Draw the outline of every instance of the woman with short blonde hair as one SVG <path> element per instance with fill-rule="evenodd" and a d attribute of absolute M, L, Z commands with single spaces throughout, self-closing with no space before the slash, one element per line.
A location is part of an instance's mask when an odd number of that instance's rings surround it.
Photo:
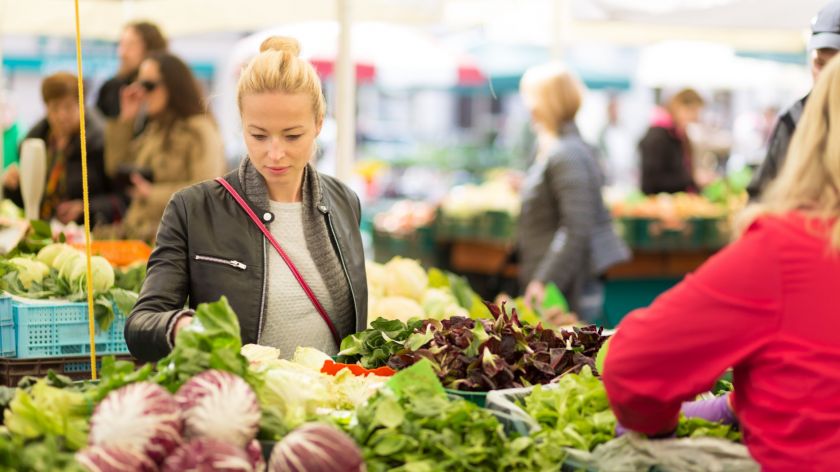
<path fill-rule="evenodd" d="M 262 44 L 260 53 L 245 67 L 240 78 L 237 94 L 247 152 L 238 169 L 219 179 L 199 184 L 177 193 L 167 207 L 138 302 L 126 324 L 126 339 L 133 356 L 146 360 L 160 359 L 172 348 L 177 331 L 190 322 L 194 306 L 226 296 L 239 318 L 243 342 L 260 344 L 277 348 L 281 357 L 290 358 L 298 346 L 313 347 L 335 356 L 341 339 L 367 326 L 367 293 L 364 256 L 359 227 L 361 212 L 358 196 L 337 179 L 318 173 L 311 164 L 325 111 L 320 81 L 312 65 L 298 57 L 300 47 L 293 38 L 271 37 Z M 182 309 L 188 300 L 190 309 Z"/>
<path fill-rule="evenodd" d="M 574 121 L 582 102 L 583 87 L 578 80 L 562 63 L 550 63 L 529 69 L 523 76 L 520 86 L 521 96 L 530 112 L 538 140 L 537 156 L 528 173 L 522 193 L 522 207 L 518 229 L 518 248 L 520 256 L 520 284 L 525 290 L 526 303 L 541 306 L 546 284 L 554 283 L 566 297 L 572 310 L 586 320 L 594 321 L 600 316 L 603 300 L 602 277 L 609 267 L 629 257 L 629 251 L 614 232 L 611 217 L 604 204 L 601 194 L 602 176 L 592 148 L 582 140 Z"/>

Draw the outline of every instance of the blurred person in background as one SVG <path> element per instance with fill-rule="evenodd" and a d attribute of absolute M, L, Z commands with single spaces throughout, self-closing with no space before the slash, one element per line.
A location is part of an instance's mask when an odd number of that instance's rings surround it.
<path fill-rule="evenodd" d="M 58 72 L 44 79 L 41 86 L 42 99 L 46 107 L 46 116 L 35 125 L 24 138 L 40 138 L 46 143 L 46 183 L 40 209 L 40 218 L 48 221 L 54 218 L 65 224 L 72 222 L 81 223 L 83 219 L 83 203 L 82 160 L 80 140 L 80 120 L 77 76 L 67 72 Z M 119 220 L 125 207 L 124 199 L 112 192 L 112 185 L 105 172 L 103 152 L 104 147 L 102 127 L 92 116 L 86 116 L 86 137 L 91 220 L 93 224 L 104 224 Z M 4 195 L 22 208 L 23 202 L 20 190 L 20 175 L 17 165 L 12 165 L 3 178 Z"/>
<path fill-rule="evenodd" d="M 776 176 L 780 171 L 784 162 L 790 142 L 810 94 L 797 101 L 780 115 L 768 143 L 767 154 L 749 186 L 748 191 L 752 200 L 760 197 L 764 189 Z M 812 34 L 809 41 L 808 48 L 810 56 L 811 71 L 815 82 L 828 61 L 833 58 L 840 48 L 840 0 L 835 0 L 826 4 L 812 20 L 811 28 Z"/>
<path fill-rule="evenodd" d="M 698 190 L 694 175 L 694 162 L 691 143 L 687 134 L 687 126 L 698 121 L 705 101 L 695 89 L 687 88 L 679 91 L 668 99 L 664 108 L 656 108 L 650 127 L 638 145 L 641 162 L 641 189 L 645 194 L 693 192 Z"/>
<path fill-rule="evenodd" d="M 607 185 L 613 186 L 624 189 L 638 189 L 638 170 L 632 134 L 621 121 L 619 96 L 611 95 L 607 105 L 607 122 L 599 135 L 598 144 Z"/>
<path fill-rule="evenodd" d="M 117 51 L 120 63 L 116 76 L 106 81 L 100 88 L 96 104 L 97 109 L 108 119 L 119 118 L 121 101 L 120 96 L 121 90 L 136 80 L 140 64 L 149 54 L 160 51 L 165 51 L 168 46 L 167 40 L 156 24 L 143 21 L 129 23 L 124 27 L 118 45 Z"/>
<path fill-rule="evenodd" d="M 520 284 L 525 288 L 525 300 L 531 306 L 541 306 L 545 296 L 545 284 L 555 283 L 567 299 L 571 310 L 587 321 L 594 321 L 601 313 L 603 302 L 603 275 L 609 267 L 629 258 L 629 251 L 613 230 L 612 218 L 605 206 L 601 193 L 603 177 L 592 148 L 582 140 L 575 122 L 575 117 L 582 103 L 583 86 L 563 64 L 551 63 L 529 69 L 521 79 L 520 90 L 523 100 L 530 112 L 534 129 L 537 135 L 537 154 L 522 187 L 522 206 L 518 229 L 518 248 L 520 252 Z"/>
<path fill-rule="evenodd" d="M 179 58 L 166 52 L 159 52 L 151 55 L 141 63 L 137 81 L 122 90 L 121 107 L 119 119 L 107 122 L 105 136 L 105 153 L 106 171 L 122 185 L 127 186 L 131 201 L 122 225 L 113 237 L 152 240 L 166 205 L 176 191 L 196 183 L 222 175 L 225 171 L 223 143 L 215 122 L 204 106 L 199 86 L 187 65 Z M 141 134 L 134 138 L 133 125 L 142 107 L 145 107 L 150 122 Z"/>
<path fill-rule="evenodd" d="M 787 161 L 778 179 L 769 185 L 760 203 L 746 209 L 741 236 L 649 306 L 627 315 L 611 340 L 602 375 L 611 406 L 623 428 L 654 436 L 668 436 L 676 427 L 681 404 L 708 390 L 726 370 L 733 367 L 735 392 L 711 400 L 682 404 L 683 413 L 712 421 L 739 422 L 746 447 L 764 471 L 835 471 L 840 463 L 840 386 L 840 320 L 834 295 L 840 279 L 840 80 L 840 58 L 831 60 L 816 84 L 792 140 Z"/>

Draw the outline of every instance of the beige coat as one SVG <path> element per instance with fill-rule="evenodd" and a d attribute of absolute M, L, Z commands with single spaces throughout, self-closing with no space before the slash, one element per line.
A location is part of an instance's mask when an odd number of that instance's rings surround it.
<path fill-rule="evenodd" d="M 113 177 L 122 163 L 150 169 L 154 179 L 149 197 L 132 200 L 120 229 L 108 236 L 114 237 L 149 240 L 153 239 L 167 203 L 176 191 L 197 183 L 223 175 L 226 170 L 223 142 L 215 124 L 207 115 L 196 115 L 184 120 L 177 120 L 172 126 L 168 146 L 164 146 L 165 131 L 157 122 L 150 122 L 142 134 L 133 139 L 133 123 L 113 119 L 107 124 L 105 136 L 105 154 L 106 172 Z"/>

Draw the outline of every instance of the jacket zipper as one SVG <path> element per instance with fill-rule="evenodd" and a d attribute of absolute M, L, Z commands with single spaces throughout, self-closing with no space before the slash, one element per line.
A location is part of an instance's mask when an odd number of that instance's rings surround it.
<path fill-rule="evenodd" d="M 243 263 L 236 260 L 231 260 L 213 257 L 200 255 L 195 255 L 195 260 L 200 261 L 209 262 L 226 265 L 240 270 L 244 270 L 248 267 Z"/>
<path fill-rule="evenodd" d="M 326 215 L 329 228 L 334 241 L 335 241 L 342 267 L 346 278 L 347 278 L 350 289 L 354 310 L 355 320 L 355 324 L 358 325 L 358 316 L 359 316 L 354 289 L 346 265 L 346 263 L 341 250 L 340 243 L 336 235 L 328 208 L 325 212 L 322 210 Z"/>
<path fill-rule="evenodd" d="M 263 260 L 263 282 L 261 300 L 261 304 L 258 322 L 257 344 L 259 344 L 263 327 L 263 323 L 265 308 L 266 287 L 267 285 L 268 271 L 266 249 L 266 238 L 262 236 Z"/>

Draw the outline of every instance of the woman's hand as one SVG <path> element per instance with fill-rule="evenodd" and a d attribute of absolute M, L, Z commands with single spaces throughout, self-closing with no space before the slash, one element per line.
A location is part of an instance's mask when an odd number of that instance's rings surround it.
<path fill-rule="evenodd" d="M 150 197 L 152 184 L 140 174 L 135 172 L 131 174 L 130 178 L 132 185 L 128 192 L 132 199 L 144 199 Z"/>
<path fill-rule="evenodd" d="M 140 109 L 145 98 L 145 91 L 142 86 L 136 83 L 132 83 L 122 89 L 120 93 L 120 120 L 132 122 L 136 119 L 140 112 Z"/>
<path fill-rule="evenodd" d="M 175 326 L 171 334 L 171 340 L 173 346 L 177 337 L 178 332 L 190 324 L 193 320 L 193 316 L 189 315 L 182 315 L 176 322 Z"/>
<path fill-rule="evenodd" d="M 524 294 L 524 300 L 526 307 L 533 310 L 536 306 L 538 310 L 542 305 L 545 298 L 545 286 L 542 282 L 534 280 L 529 283 Z"/>
<path fill-rule="evenodd" d="M 56 209 L 56 218 L 63 224 L 67 224 L 78 220 L 83 215 L 84 209 L 82 200 L 69 200 L 71 201 L 66 201 L 59 204 Z"/>

